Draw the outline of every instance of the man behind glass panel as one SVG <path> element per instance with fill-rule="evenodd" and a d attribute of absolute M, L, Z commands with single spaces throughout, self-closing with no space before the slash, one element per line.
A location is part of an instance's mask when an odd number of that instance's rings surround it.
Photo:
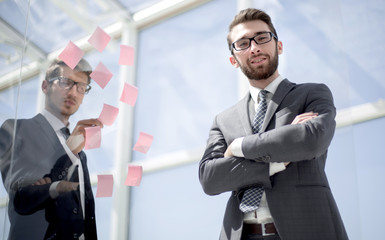
<path fill-rule="evenodd" d="M 94 207 L 94 202 L 85 155 L 83 151 L 84 145 L 84 128 L 90 126 L 104 126 L 98 119 L 90 119 L 79 121 L 70 135 L 68 128 L 69 119 L 78 109 L 89 90 L 91 67 L 83 58 L 73 70 L 58 58 L 52 62 L 47 71 L 45 79 L 42 84 L 42 90 L 45 95 L 45 107 L 42 112 L 30 119 L 8 120 L 3 123 L 0 130 L 0 164 L 3 183 L 9 195 L 9 203 L 8 212 L 10 223 L 9 239 L 23 240 L 28 239 L 96 239 L 96 229 Z"/>

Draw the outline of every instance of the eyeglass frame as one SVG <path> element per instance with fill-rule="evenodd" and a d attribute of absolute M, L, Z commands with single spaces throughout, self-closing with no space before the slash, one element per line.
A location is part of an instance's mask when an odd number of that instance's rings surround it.
<path fill-rule="evenodd" d="M 242 38 L 236 41 L 231 44 L 231 53 L 234 50 L 238 51 L 242 51 L 247 49 L 251 46 L 251 42 L 253 41 L 258 45 L 260 45 L 265 44 L 269 42 L 274 38 L 277 40 L 278 40 L 278 37 L 272 32 L 259 32 L 254 36 L 250 38 Z M 249 43 L 247 47 L 239 50 L 235 47 L 235 43 L 236 43 L 242 40 L 249 40 Z M 268 41 L 260 43 L 257 42 L 256 37 L 267 33 L 268 33 L 270 37 L 270 39 Z"/>
<path fill-rule="evenodd" d="M 66 90 L 68 90 L 72 89 L 73 86 L 76 85 L 76 91 L 81 94 L 89 94 L 87 93 L 91 90 L 91 86 L 88 84 L 83 83 L 81 82 L 77 82 L 65 77 L 61 76 L 57 77 L 55 77 L 48 80 L 48 82 L 52 83 L 53 82 L 57 80 L 59 80 L 59 81 L 58 85 L 62 88 Z M 82 86 L 78 84 L 85 84 L 86 86 L 85 90 L 84 92 L 80 92 L 78 86 Z M 68 86 L 64 86 L 61 84 L 62 80 L 66 80 L 70 82 L 72 83 Z"/>

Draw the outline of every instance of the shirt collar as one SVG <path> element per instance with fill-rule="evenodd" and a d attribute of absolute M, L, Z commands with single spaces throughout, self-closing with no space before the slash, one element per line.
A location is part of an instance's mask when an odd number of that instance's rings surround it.
<path fill-rule="evenodd" d="M 264 88 L 264 90 L 268 91 L 271 95 L 274 95 L 279 85 L 283 80 L 284 79 L 280 74 L 277 78 L 272 81 L 269 85 Z M 258 97 L 259 93 L 262 89 L 254 87 L 250 85 L 249 86 L 250 93 L 255 103 L 259 102 L 258 101 Z"/>
<path fill-rule="evenodd" d="M 65 126 L 63 122 L 61 121 L 51 113 L 45 109 L 43 109 L 41 113 L 47 120 L 51 126 L 54 130 L 54 131 L 58 131 L 62 128 L 64 127 L 68 127 L 69 126 Z"/>

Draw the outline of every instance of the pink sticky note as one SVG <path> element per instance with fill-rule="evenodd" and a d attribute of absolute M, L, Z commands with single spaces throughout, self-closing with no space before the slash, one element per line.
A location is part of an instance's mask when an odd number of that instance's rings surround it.
<path fill-rule="evenodd" d="M 108 83 L 112 77 L 113 75 L 108 69 L 102 62 L 99 62 L 99 64 L 97 66 L 90 75 L 91 78 L 94 79 L 97 84 L 103 89 Z"/>
<path fill-rule="evenodd" d="M 133 149 L 133 150 L 146 154 L 148 151 L 153 141 L 153 136 L 150 135 L 146 133 L 140 132 L 139 138 L 138 139 Z"/>
<path fill-rule="evenodd" d="M 122 65 L 128 65 L 132 66 L 134 63 L 134 48 L 130 46 L 124 45 L 120 45 L 120 53 L 119 64 Z"/>
<path fill-rule="evenodd" d="M 111 197 L 113 192 L 113 175 L 97 175 L 98 179 L 97 188 L 96 197 Z"/>
<path fill-rule="evenodd" d="M 65 62 L 71 69 L 74 69 L 84 55 L 84 52 L 77 46 L 71 41 L 69 41 L 69 42 L 65 48 L 61 53 L 59 56 L 59 58 Z"/>
<path fill-rule="evenodd" d="M 92 35 L 88 40 L 89 43 L 93 46 L 100 52 L 102 52 L 107 45 L 111 39 L 111 37 L 102 29 L 98 26 Z"/>
<path fill-rule="evenodd" d="M 138 88 L 127 83 L 125 83 L 124 86 L 122 94 L 120 100 L 121 101 L 130 105 L 133 106 L 135 105 L 138 93 Z"/>
<path fill-rule="evenodd" d="M 98 119 L 105 125 L 109 125 L 109 126 L 113 124 L 119 112 L 119 109 L 113 106 L 106 104 L 104 104 L 102 111 Z"/>
<path fill-rule="evenodd" d="M 129 165 L 128 168 L 127 179 L 126 177 L 125 185 L 130 186 L 139 186 L 142 178 L 142 173 L 143 171 L 142 166 Z"/>
<path fill-rule="evenodd" d="M 93 127 L 86 127 L 85 130 L 85 149 L 90 149 L 99 148 L 101 144 L 101 129 L 99 126 L 95 126 Z"/>

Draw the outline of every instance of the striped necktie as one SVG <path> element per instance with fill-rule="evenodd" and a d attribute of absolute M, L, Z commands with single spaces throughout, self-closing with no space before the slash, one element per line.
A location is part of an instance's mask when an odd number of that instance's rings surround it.
<path fill-rule="evenodd" d="M 252 187 L 248 189 L 245 192 L 239 207 L 241 211 L 246 213 L 247 212 L 253 211 L 258 208 L 264 191 L 263 187 Z M 267 106 L 266 96 L 267 92 L 266 90 L 261 90 L 258 95 L 259 99 L 259 103 L 256 112 L 253 122 L 252 126 L 253 132 L 254 134 L 259 132 L 261 130 L 265 115 L 266 114 Z"/>

